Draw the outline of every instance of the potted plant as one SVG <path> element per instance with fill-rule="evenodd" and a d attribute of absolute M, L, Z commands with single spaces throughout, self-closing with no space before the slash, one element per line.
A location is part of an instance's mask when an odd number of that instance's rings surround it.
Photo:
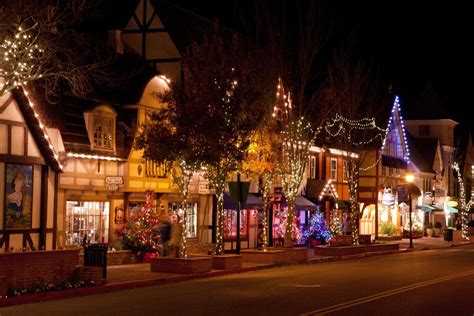
<path fill-rule="evenodd" d="M 426 231 L 426 235 L 429 237 L 433 237 L 433 224 L 428 222 L 428 223 L 425 224 Z"/>
<path fill-rule="evenodd" d="M 440 223 L 439 221 L 434 224 L 434 237 L 438 237 L 442 235 L 442 226 L 441 221 Z"/>

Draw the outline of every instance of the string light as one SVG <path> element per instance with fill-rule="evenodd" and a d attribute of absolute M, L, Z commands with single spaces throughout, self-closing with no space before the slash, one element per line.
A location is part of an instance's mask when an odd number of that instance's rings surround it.
<path fill-rule="evenodd" d="M 456 171 L 460 194 L 459 193 L 459 197 L 461 205 L 461 217 L 462 235 L 462 239 L 465 241 L 469 241 L 468 230 L 469 230 L 467 222 L 468 213 L 473 203 L 472 197 L 467 203 L 466 199 L 464 187 L 462 176 L 459 166 L 457 162 L 455 162 L 452 166 L 452 168 Z"/>
<path fill-rule="evenodd" d="M 68 157 L 86 159 L 98 160 L 115 161 L 128 161 L 125 159 L 116 157 L 106 156 L 94 155 L 84 154 L 69 152 L 67 154 Z"/>
<path fill-rule="evenodd" d="M 30 28 L 25 29 L 18 27 L 15 34 L 11 36 L 6 36 L 0 46 L 0 58 L 4 59 L 0 65 L 0 77 L 4 79 L 2 86 L 0 83 L 0 96 L 9 91 L 41 76 L 42 70 L 34 60 L 40 59 L 44 52 L 42 48 L 37 45 L 37 35 L 33 36 L 30 34 L 36 27 L 36 25 Z"/>
<path fill-rule="evenodd" d="M 330 178 L 326 183 L 319 195 L 319 200 L 321 201 L 323 197 L 327 192 L 329 190 L 335 198 L 337 201 L 339 198 L 337 192 L 332 183 L 332 181 Z"/>
<path fill-rule="evenodd" d="M 58 165 L 59 169 L 63 170 L 63 166 L 62 164 L 59 160 L 59 156 L 56 152 L 51 140 L 44 125 L 43 124 L 40 119 L 40 115 L 36 112 L 34 108 L 34 104 L 30 98 L 29 99 L 29 94 L 25 86 L 22 86 L 22 91 L 27 100 L 30 107 L 33 112 L 33 113 L 38 125 L 42 131 L 43 135 L 44 138 L 47 143 L 50 150 L 54 158 Z"/>

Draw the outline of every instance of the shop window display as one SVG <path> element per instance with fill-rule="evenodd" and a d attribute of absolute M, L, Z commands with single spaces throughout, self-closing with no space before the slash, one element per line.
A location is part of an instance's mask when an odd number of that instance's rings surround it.
<path fill-rule="evenodd" d="M 79 244 L 85 241 L 92 243 L 108 242 L 109 228 L 109 214 L 110 204 L 109 202 L 87 201 L 67 201 L 66 210 L 66 245 L 74 245 Z"/>
<path fill-rule="evenodd" d="M 225 209 L 224 212 L 224 239 L 232 239 L 236 238 L 237 234 L 237 211 L 230 209 Z M 248 238 L 248 215 L 250 210 L 243 209 L 245 210 L 241 210 L 241 217 L 240 230 L 241 238 L 245 239 Z"/>

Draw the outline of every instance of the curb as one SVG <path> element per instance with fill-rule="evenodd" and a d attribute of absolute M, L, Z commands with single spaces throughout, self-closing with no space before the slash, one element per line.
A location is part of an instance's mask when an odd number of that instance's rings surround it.
<path fill-rule="evenodd" d="M 0 299 L 0 307 L 5 307 L 9 306 L 47 301 L 61 299 L 99 294 L 130 289 L 154 286 L 181 282 L 222 276 L 269 269 L 277 267 L 281 267 L 300 264 L 308 264 L 323 263 L 335 261 L 357 259 L 374 256 L 401 253 L 408 251 L 401 249 L 399 250 L 393 250 L 344 256 L 324 257 L 297 262 L 288 262 L 235 269 L 214 271 L 197 274 L 181 275 L 157 279 L 149 279 L 108 284 L 104 284 L 91 287 L 76 288 L 58 291 L 44 292 L 33 294 L 11 297 Z"/>
<path fill-rule="evenodd" d="M 193 280 L 216 277 L 232 274 L 236 274 L 267 269 L 282 266 L 277 264 L 259 266 L 225 270 L 207 272 L 198 274 L 181 275 L 157 279 L 149 279 L 108 284 L 104 284 L 90 287 L 75 288 L 58 291 L 43 292 L 0 299 L 0 307 L 32 303 L 68 298 L 92 295 L 137 288 L 161 285 Z"/>

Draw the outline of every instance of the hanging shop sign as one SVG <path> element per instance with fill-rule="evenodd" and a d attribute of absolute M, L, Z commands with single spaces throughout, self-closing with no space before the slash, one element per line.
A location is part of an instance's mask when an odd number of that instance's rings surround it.
<path fill-rule="evenodd" d="M 122 176 L 106 176 L 105 180 L 105 184 L 108 185 L 116 184 L 117 185 L 123 185 L 124 181 Z"/>
<path fill-rule="evenodd" d="M 118 191 L 120 186 L 123 185 L 124 181 L 122 176 L 107 176 L 105 179 L 105 183 L 108 191 Z"/>
<path fill-rule="evenodd" d="M 384 192 L 382 196 L 382 203 L 383 205 L 392 206 L 395 204 L 395 197 L 390 188 L 386 188 L 385 190 L 384 188 Z"/>

